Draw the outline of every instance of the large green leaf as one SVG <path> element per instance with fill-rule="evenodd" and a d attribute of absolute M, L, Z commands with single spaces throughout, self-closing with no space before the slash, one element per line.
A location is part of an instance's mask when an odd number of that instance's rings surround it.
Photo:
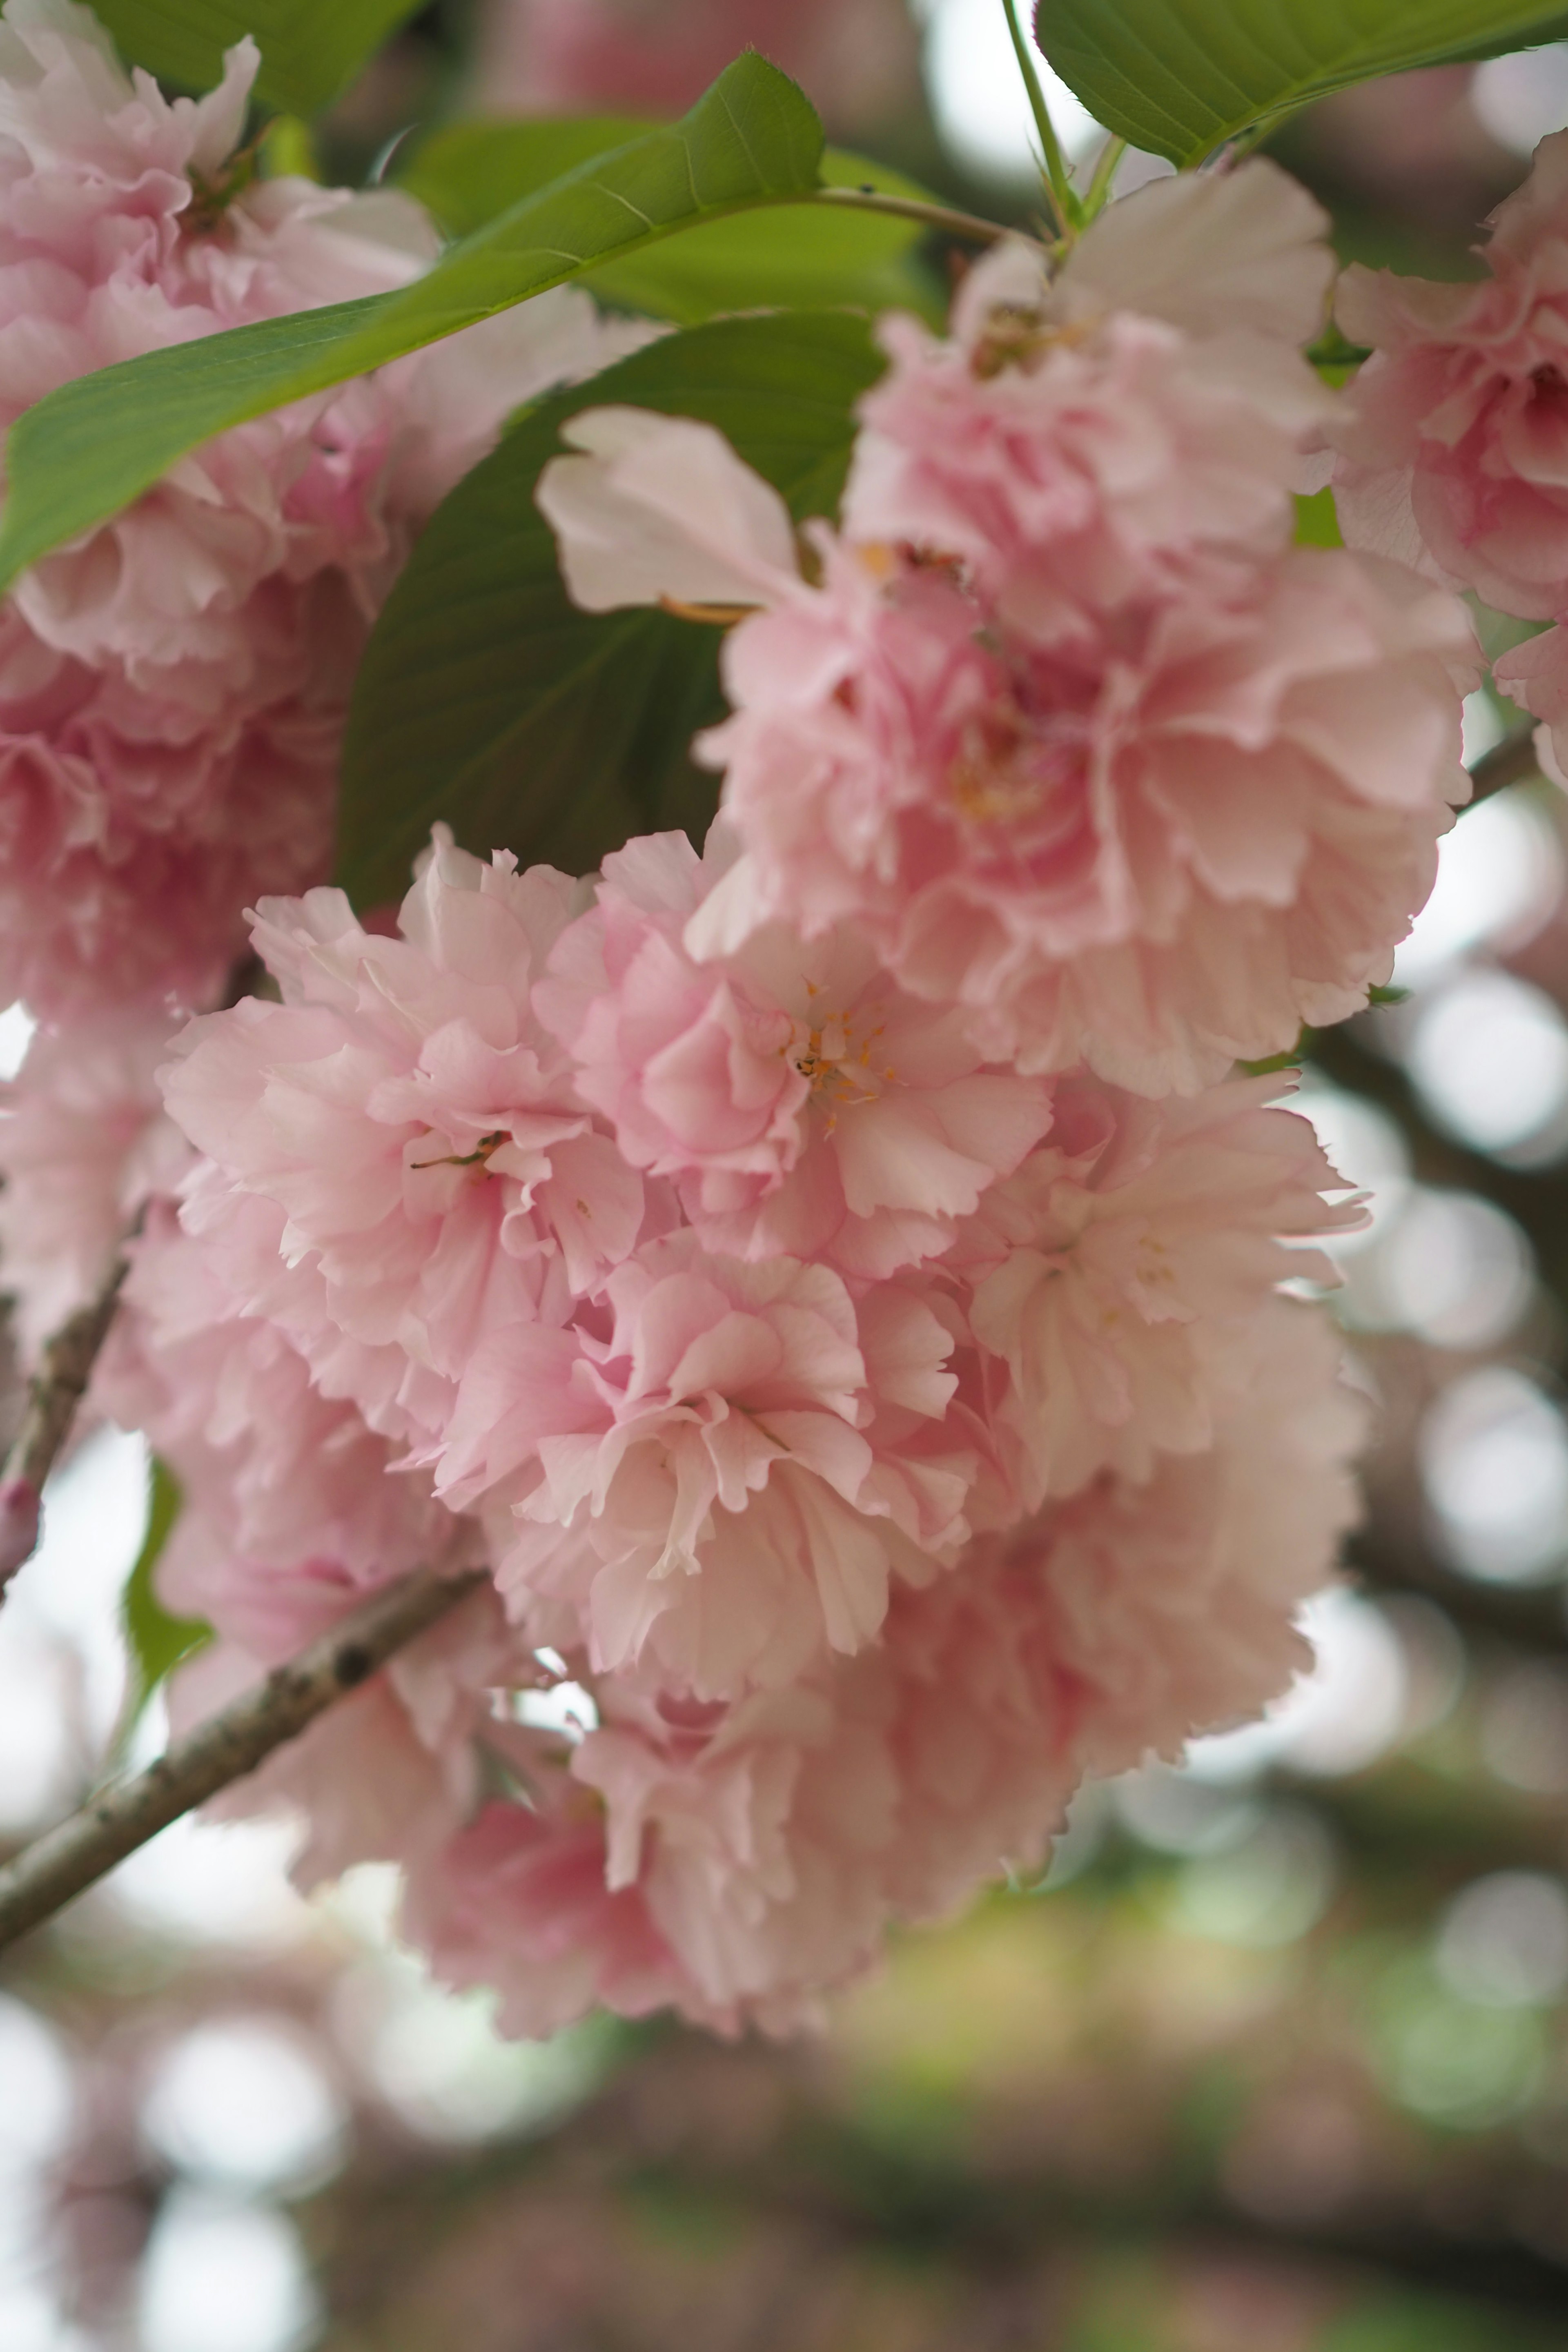
<path fill-rule="evenodd" d="M 478 854 L 510 846 L 522 858 L 585 872 L 634 831 L 683 824 L 700 837 L 712 811 L 717 781 L 693 768 L 687 754 L 692 731 L 723 713 L 717 677 L 718 631 L 644 609 L 595 616 L 573 607 L 561 581 L 554 539 L 534 502 L 539 471 L 560 448 L 560 425 L 587 405 L 614 401 L 710 421 L 779 488 L 797 518 L 835 512 L 853 441 L 853 404 L 881 367 L 866 322 L 847 312 L 825 311 L 714 321 L 664 339 L 534 411 L 451 493 L 430 523 L 383 613 L 361 666 L 345 747 L 338 876 L 362 908 L 396 898 L 407 886 L 410 862 L 439 818 Z"/>
<path fill-rule="evenodd" d="M 310 115 L 331 102 L 397 25 L 414 14 L 420 0 L 95 0 L 95 12 L 115 39 L 125 59 L 190 90 L 205 91 L 221 79 L 223 52 L 248 33 L 254 36 L 263 55 L 256 95 L 289 112 Z"/>
<path fill-rule="evenodd" d="M 856 215 L 799 205 L 742 215 L 708 225 L 592 272 L 584 282 L 606 299 L 685 324 L 739 310 L 845 303 L 867 309 L 912 308 L 938 325 L 946 312 L 942 288 L 921 257 L 926 234 L 921 224 L 870 213 Z M 424 142 L 399 173 L 400 184 L 425 204 L 449 235 L 468 235 L 549 180 L 646 129 L 627 117 L 604 116 L 527 121 L 471 121 L 447 126 Z M 914 181 L 858 154 L 829 148 L 823 158 L 821 182 L 827 186 L 866 186 L 933 204 L 942 201 Z"/>
<path fill-rule="evenodd" d="M 1370 77 L 1552 38 L 1562 29 L 1562 5 L 1529 0 L 1037 0 L 1035 34 L 1049 63 L 1101 123 L 1140 147 L 1191 165 L 1226 140 L 1328 92 Z"/>
<path fill-rule="evenodd" d="M 66 385 L 25 413 L 10 433 L 5 459 L 9 488 L 0 541 L 0 591 L 39 555 L 106 520 L 162 477 L 183 453 L 231 425 L 360 373 L 695 224 L 803 195 L 817 184 L 823 137 L 816 114 L 794 82 L 750 52 L 731 66 L 679 125 L 647 132 L 606 156 L 595 157 L 502 214 L 460 244 L 408 289 L 251 325 L 114 365 Z"/>

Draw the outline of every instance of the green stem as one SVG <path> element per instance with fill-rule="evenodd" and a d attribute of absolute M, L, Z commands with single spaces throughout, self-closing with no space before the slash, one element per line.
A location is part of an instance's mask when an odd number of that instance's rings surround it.
<path fill-rule="evenodd" d="M 1062 226 L 1069 233 L 1082 224 L 1082 206 L 1071 181 L 1034 64 L 1032 54 L 1019 17 L 1016 0 L 1002 0 L 1015 53 L 1026 90 L 1041 148 L 1044 165 Z"/>
<path fill-rule="evenodd" d="M 851 188 L 837 187 L 818 188 L 811 201 L 910 219 L 969 241 L 989 244 L 1019 232 L 956 209 L 912 198 L 908 198 L 869 187 Z"/>
<path fill-rule="evenodd" d="M 1082 214 L 1085 225 L 1097 217 L 1108 200 L 1115 173 L 1127 150 L 1128 142 L 1124 138 L 1115 136 L 1109 138 L 1098 160 L 1089 186 L 1082 200 Z"/>

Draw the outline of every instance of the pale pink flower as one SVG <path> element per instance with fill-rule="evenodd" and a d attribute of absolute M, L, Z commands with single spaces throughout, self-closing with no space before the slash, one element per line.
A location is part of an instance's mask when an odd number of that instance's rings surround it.
<path fill-rule="evenodd" d="M 490 1697 L 495 1687 L 528 1686 L 545 1678 L 509 1633 L 493 1594 L 480 1587 L 395 1657 L 388 1666 L 209 1803 L 207 1816 L 223 1821 L 282 1811 L 302 1820 L 307 1833 L 290 1866 L 295 1882 L 306 1889 L 365 1860 L 415 1864 L 460 1837 L 496 1771 L 538 1778 L 552 1769 L 555 1742 L 495 1715 Z M 261 1681 L 268 1668 L 338 1622 L 356 1596 L 333 1583 L 329 1563 L 308 1562 L 289 1572 L 250 1570 L 258 1590 L 248 1604 L 249 1625 L 234 1631 L 227 1604 L 240 1599 L 239 1579 L 209 1575 L 197 1582 L 215 1601 L 219 1638 L 177 1672 L 170 1685 L 170 1727 L 178 1737 Z"/>
<path fill-rule="evenodd" d="M 859 1720 L 831 1681 L 758 1694 L 727 1711 L 654 1705 L 588 1734 L 572 1758 L 572 1773 L 601 1794 L 606 1812 L 606 1876 L 612 1888 L 637 1891 L 659 1933 L 700 1996 L 682 2006 L 731 2031 L 747 2021 L 786 2032 L 811 2018 L 820 1993 L 865 1971 L 878 1955 L 888 1916 L 882 1877 L 899 1828 L 897 1780 L 876 1719 Z"/>
<path fill-rule="evenodd" d="M 1535 731 L 1535 751 L 1543 772 L 1562 786 L 1568 786 L 1568 634 L 1561 624 L 1524 641 L 1493 663 L 1493 678 L 1501 691 L 1543 723 Z"/>
<path fill-rule="evenodd" d="M 1274 164 L 1257 160 L 1226 175 L 1156 182 L 1107 208 L 1050 278 L 1038 249 L 1005 242 L 969 273 L 954 304 L 952 336 L 944 340 L 896 313 L 879 330 L 892 365 L 867 398 L 842 516 L 847 537 L 958 560 L 1008 621 L 1038 635 L 1073 627 L 1078 607 L 1184 590 L 1194 551 L 1274 554 L 1290 540 L 1303 449 L 1321 435 L 1332 404 L 1297 348 L 1318 329 L 1332 269 L 1321 208 Z"/>
<path fill-rule="evenodd" d="M 621 405 L 586 409 L 561 428 L 572 454 L 551 460 L 540 474 L 536 501 L 556 535 L 563 580 L 574 603 L 592 613 L 659 603 L 696 608 L 771 604 L 789 596 L 798 581 L 795 533 L 788 509 L 775 489 L 742 460 L 718 429 L 694 420 Z"/>
<path fill-rule="evenodd" d="M 437 1486 L 456 1506 L 481 1503 L 488 1488 L 516 1495 L 513 1538 L 493 1562 L 499 1583 L 526 1620 L 533 1594 L 575 1610 L 595 1671 L 617 1670 L 642 1657 L 673 1686 L 709 1699 L 787 1680 L 826 1647 L 851 1652 L 875 1637 L 886 1608 L 889 1574 L 926 1578 L 962 1538 L 970 1457 L 942 1423 L 955 1384 L 942 1368 L 952 1340 L 931 1307 L 914 1293 L 889 1286 L 862 1323 L 843 1278 L 826 1265 L 709 1256 L 688 1232 L 647 1244 L 606 1278 L 607 1329 L 585 1314 L 572 1331 L 518 1322 L 489 1335 L 463 1376 Z"/>
<path fill-rule="evenodd" d="M 569 290 L 356 384 L 300 403 L 210 442 L 127 511 L 23 575 L 0 615 L 0 993 L 52 1012 L 172 992 L 188 1004 L 210 997 L 243 946 L 242 908 L 251 898 L 319 879 L 330 859 L 337 751 L 356 656 L 417 526 L 517 402 L 565 375 L 590 373 L 628 339 L 598 324 L 587 298 Z M 146 73 L 127 79 L 95 17 L 68 0 L 10 0 L 0 21 L 0 427 L 54 388 L 100 366 L 236 325 L 402 287 L 434 257 L 437 241 L 418 206 L 388 190 L 356 197 L 291 178 L 247 182 L 233 158 L 258 55 L 248 39 L 229 52 L 222 87 L 202 101 L 166 100 Z"/>
<path fill-rule="evenodd" d="M 1102 1774 L 1125 1770 L 1152 1752 L 1175 1761 L 1191 1736 L 1229 1728 L 1255 1716 L 1312 1661 L 1293 1613 L 1330 1577 L 1339 1539 L 1361 1515 L 1352 1461 L 1365 1437 L 1365 1404 L 1340 1380 L 1338 1340 L 1321 1311 L 1289 1299 L 1270 1301 L 1237 1337 L 1237 1371 L 1209 1450 L 1164 1455 L 1142 1486 L 1104 1474 L 1075 1496 L 986 1545 L 1007 1574 L 1037 1577 L 1047 1597 L 1052 1639 L 1078 1768 Z"/>
<path fill-rule="evenodd" d="M 153 1198 L 171 1193 L 192 1157 L 186 1143 L 163 1114 L 155 1073 L 167 1053 L 171 1023 L 155 1010 L 132 1007 L 35 1032 L 17 1077 L 0 1086 L 0 1286 L 10 1297 L 23 1358 L 31 1362 L 46 1339 L 95 1293 L 135 1214 Z"/>
<path fill-rule="evenodd" d="M 681 943 L 685 925 L 735 854 L 721 821 L 701 861 L 679 834 L 637 840 L 606 860 L 595 907 L 563 933 L 534 1000 L 542 1016 L 572 1050 L 579 1092 L 605 1116 L 630 1163 L 675 1182 L 688 1217 L 706 1247 L 742 1257 L 825 1257 L 853 1275 L 876 1278 L 942 1251 L 989 1182 L 1013 1170 L 1050 1123 L 1048 1088 L 1006 1070 L 984 1068 L 958 1016 L 933 1010 L 897 988 L 865 941 L 847 927 L 809 944 L 781 925 L 758 930 L 734 956 L 698 965 Z"/>
<path fill-rule="evenodd" d="M 991 1410 L 1025 1505 L 1074 1493 L 1106 1467 L 1137 1483 L 1151 1477 L 1159 1454 L 1199 1453 L 1214 1443 L 1216 1413 L 1229 1409 L 1247 1375 L 1249 1333 L 1279 1282 L 1292 1278 L 1335 1280 L 1328 1260 L 1304 1244 L 1365 1221 L 1359 1200 L 1331 1205 L 1322 1194 L 1343 1188 L 1303 1118 L 1268 1105 L 1279 1078 L 1230 1082 L 1194 1098 L 1152 1103 L 1085 1076 L 1060 1082 L 1054 1134 L 1012 1177 L 993 1187 L 948 1261 L 966 1289 L 969 1324 L 981 1350 L 1006 1367 L 1010 1384 Z"/>
<path fill-rule="evenodd" d="M 997 306 L 1017 257 L 1002 255 L 973 326 L 1016 341 L 933 342 L 910 322 L 890 328 L 898 363 L 868 402 L 842 534 L 808 528 L 815 585 L 788 567 L 788 516 L 708 425 L 591 409 L 573 427 L 581 454 L 557 461 L 541 486 L 572 589 L 595 609 L 671 597 L 679 609 L 758 605 L 725 641 L 723 677 L 735 716 L 699 741 L 700 755 L 725 770 L 724 809 L 746 851 L 692 915 L 684 944 L 701 961 L 733 957 L 763 925 L 783 923 L 813 940 L 848 925 L 909 994 L 963 1011 L 979 1054 L 1033 1073 L 1089 1066 L 1142 1092 L 1191 1091 L 1363 1006 L 1431 888 L 1438 838 L 1468 789 L 1459 757 L 1460 699 L 1477 675 L 1474 634 L 1461 606 L 1391 564 L 1290 544 L 1292 473 L 1320 404 L 1289 343 L 1258 325 L 1200 336 L 1134 313 L 1048 315 L 1057 296 L 1029 258 L 1041 313 Z M 1243 313 L 1269 317 L 1248 263 Z"/>
<path fill-rule="evenodd" d="M 143 1234 L 129 1245 L 132 1263 L 121 1309 L 95 1370 L 92 1402 L 126 1427 L 139 1429 L 180 1482 L 183 1513 L 159 1570 L 162 1596 L 176 1612 L 210 1620 L 249 1650 L 270 1659 L 289 1654 L 368 1589 L 414 1567 L 459 1564 L 475 1557 L 473 1533 L 434 1498 L 428 1476 L 396 1465 L 390 1445 L 371 1432 L 353 1404 L 321 1396 L 301 1356 L 274 1324 L 246 1312 L 226 1281 L 228 1269 L 208 1244 L 181 1230 L 168 1202 L 152 1207 Z"/>
<path fill-rule="evenodd" d="M 880 581 L 860 554 L 823 539 L 823 584 L 742 623 L 725 644 L 725 677 L 736 715 L 702 742 L 725 772 L 724 808 L 748 850 L 692 919 L 687 945 L 702 958 L 732 951 L 762 923 L 787 919 L 815 937 L 838 922 L 858 926 L 910 993 L 964 1009 L 980 1051 L 1033 1071 L 1089 1066 L 1140 1091 L 1192 1090 L 1223 1075 L 1232 1061 L 1289 1050 L 1300 1024 L 1342 1019 L 1382 981 L 1436 874 L 1436 843 L 1468 789 L 1458 756 L 1461 691 L 1474 679 L 1473 636 L 1461 606 L 1394 568 L 1310 548 L 1194 578 L 1188 597 L 1160 595 L 1044 643 L 988 625 L 986 608 L 943 570 L 914 567 Z"/>
<path fill-rule="evenodd" d="M 1292 1612 L 1326 1574 L 1355 1503 L 1344 1465 L 1361 1433 L 1361 1409 L 1336 1380 L 1337 1346 L 1316 1309 L 1268 1299 L 1242 1342 L 1248 1372 L 1206 1453 L 1162 1460 L 1142 1485 L 1109 1471 L 1008 1534 L 980 1538 L 946 1574 L 893 1589 L 880 1639 L 851 1657 L 820 1655 L 786 1685 L 718 1706 L 675 1695 L 641 1669 L 595 1681 L 556 1733 L 530 1717 L 530 1691 L 546 1678 L 483 1594 L 416 1644 L 382 1678 L 224 1801 L 228 1811 L 289 1803 L 309 1822 L 302 1881 L 372 1856 L 406 1864 L 403 1928 L 447 1983 L 497 1987 L 505 2031 L 543 2034 L 601 2004 L 633 2016 L 664 2005 L 718 2031 L 792 2031 L 816 2015 L 822 1995 L 872 1968 L 894 1921 L 947 1916 L 1005 1868 L 1038 1869 L 1083 1770 L 1117 1770 L 1256 1710 L 1309 1661 Z M 182 1721 L 254 1678 L 266 1644 L 198 1663 L 175 1686 Z M 519 1784 L 519 1800 L 482 1796 L 500 1774 Z"/>
<path fill-rule="evenodd" d="M 530 113 L 620 110 L 653 117 L 679 114 L 747 47 L 755 47 L 805 86 L 831 125 L 854 128 L 897 113 L 915 99 L 917 86 L 913 29 L 900 0 L 488 0 L 481 15 L 476 100 L 489 110 Z"/>
<path fill-rule="evenodd" d="M 637 1890 L 606 1884 L 605 1824 L 591 1797 L 568 1782 L 547 1805 L 489 1802 L 458 1835 L 414 1860 L 400 1922 L 403 1933 L 423 1952 L 438 1980 L 457 1990 L 492 1989 L 499 1994 L 497 2019 L 503 2032 L 529 2039 L 542 2038 L 599 2007 L 633 2018 L 672 2004 L 689 2011 L 688 1990 Z"/>
<path fill-rule="evenodd" d="M 1556 618 L 1568 602 L 1568 131 L 1543 140 L 1526 182 L 1492 214 L 1484 255 L 1490 273 L 1479 282 L 1437 283 L 1352 266 L 1342 281 L 1336 310 L 1345 334 L 1374 351 L 1350 387 L 1337 439 L 1343 455 L 1335 475 L 1336 499 L 1347 541 L 1394 554 L 1449 583 L 1472 587 L 1492 606 L 1526 617 Z"/>
<path fill-rule="evenodd" d="M 253 999 L 190 1024 L 165 1081 L 170 1112 L 220 1173 L 191 1213 L 209 1232 L 226 1226 L 246 1302 L 281 1315 L 323 1379 L 339 1341 L 384 1353 L 398 1403 L 353 1391 L 385 1433 L 435 1440 L 459 1375 L 487 1328 L 540 1315 L 558 1322 L 633 1244 L 643 1219 L 643 1186 L 574 1092 L 568 1058 L 531 1013 L 531 988 L 572 909 L 575 885 L 544 866 L 521 874 L 504 853 L 485 866 L 442 837 L 424 858 L 393 938 L 365 931 L 339 891 L 263 904 L 254 929 L 255 943 L 281 987 L 281 1004 Z M 257 1237 L 273 1265 L 302 1270 L 287 1300 L 269 1296 L 258 1275 Z M 268 1217 L 225 1220 L 221 1193 L 267 1205 Z M 398 1364 L 413 1368 L 419 1394 L 399 1384 Z"/>

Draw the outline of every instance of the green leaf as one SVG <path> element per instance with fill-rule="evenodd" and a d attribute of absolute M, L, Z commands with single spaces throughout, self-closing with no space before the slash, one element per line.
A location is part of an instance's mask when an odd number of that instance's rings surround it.
<path fill-rule="evenodd" d="M 1331 91 L 1374 76 L 1552 39 L 1562 29 L 1562 9 L 1532 0 L 1037 0 L 1035 35 L 1049 63 L 1100 122 L 1135 145 L 1190 166 L 1225 142 Z"/>
<path fill-rule="evenodd" d="M 830 213 L 808 205 L 742 215 L 701 227 L 590 273 L 584 283 L 609 301 L 689 325 L 727 311 L 843 303 L 871 310 L 905 307 L 941 325 L 947 304 L 936 274 L 921 259 L 926 234 L 919 224 L 874 214 Z M 605 116 L 568 119 L 460 122 L 437 131 L 421 144 L 398 175 L 400 184 L 425 204 L 449 235 L 468 235 L 549 180 L 646 129 L 626 117 Z M 822 185 L 869 187 L 933 204 L 942 200 L 912 180 L 858 155 L 830 148 L 822 159 Z"/>
<path fill-rule="evenodd" d="M 255 95 L 287 112 L 310 115 L 329 105 L 397 26 L 415 13 L 420 0 L 95 0 L 95 12 L 115 40 L 124 58 L 184 89 L 204 93 L 221 79 L 224 50 L 251 33 L 263 54 Z"/>
<path fill-rule="evenodd" d="M 521 858 L 586 872 L 635 831 L 683 825 L 700 838 L 713 810 L 718 781 L 692 766 L 687 749 L 694 730 L 723 715 L 716 667 L 720 632 L 650 610 L 587 615 L 566 598 L 552 535 L 533 499 L 540 470 L 560 450 L 560 425 L 589 404 L 625 403 L 712 422 L 780 491 L 797 519 L 836 512 L 854 435 L 853 404 L 882 367 L 865 320 L 829 310 L 716 321 L 669 336 L 535 410 L 449 495 L 426 529 L 377 623 L 360 668 L 344 751 L 338 876 L 362 908 L 400 898 L 433 823 L 442 819 L 477 854 L 510 846 Z"/>
<path fill-rule="evenodd" d="M 1295 544 L 1332 549 L 1342 548 L 1344 544 L 1331 489 L 1326 488 L 1309 495 L 1298 495 L 1295 501 L 1297 517 L 1294 537 Z"/>
<path fill-rule="evenodd" d="M 121 1716 L 121 1740 L 127 1738 L 153 1692 L 174 1668 L 212 1639 L 211 1628 L 200 1621 L 175 1618 L 165 1611 L 156 1594 L 153 1580 L 158 1562 L 179 1516 L 184 1498 L 178 1482 L 162 1461 L 154 1456 L 150 1468 L 148 1519 L 143 1542 L 121 1598 L 121 1622 L 130 1658 L 130 1683 Z"/>
<path fill-rule="evenodd" d="M 447 235 L 462 238 L 483 227 L 506 210 L 586 163 L 622 148 L 657 126 L 621 114 L 520 120 L 504 118 L 462 121 L 435 131 L 398 160 L 395 182 L 428 208 Z"/>
<path fill-rule="evenodd" d="M 823 138 L 816 114 L 794 82 L 751 52 L 732 64 L 678 126 L 647 132 L 607 156 L 596 157 L 497 216 L 405 290 L 261 322 L 121 362 L 65 385 L 23 415 L 6 442 L 7 501 L 0 538 L 0 592 L 41 554 L 106 520 L 158 480 L 184 452 L 229 426 L 380 365 L 586 271 L 703 221 L 803 195 L 816 184 Z"/>

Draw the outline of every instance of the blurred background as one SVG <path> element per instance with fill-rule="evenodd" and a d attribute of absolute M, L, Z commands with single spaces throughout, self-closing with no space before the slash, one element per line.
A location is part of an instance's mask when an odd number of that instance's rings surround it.
<path fill-rule="evenodd" d="M 1461 819 L 1386 1006 L 1312 1044 L 1301 1099 L 1347 1178 L 1373 1192 L 1373 1226 L 1343 1245 L 1339 1309 L 1381 1430 L 1348 1582 L 1313 1609 L 1321 1666 L 1262 1727 L 1197 1745 L 1188 1764 L 1085 1790 L 1045 1885 L 999 1892 L 963 1925 L 902 1940 L 883 1979 L 837 2004 L 819 2041 L 781 2049 L 597 2022 L 542 2046 L 501 2042 L 484 2003 L 436 1991 L 389 1936 L 394 1887 L 374 1870 L 307 1905 L 286 1884 L 287 1830 L 179 1824 L 0 1966 L 0 2346 L 4 2352 L 1474 2352 L 1568 2346 L 1568 812 L 1556 791 L 1525 772 Z M 400 138 L 458 110 L 677 111 L 750 38 L 805 82 L 833 133 L 992 215 L 1029 219 L 1038 183 L 998 0 L 492 0 L 426 11 L 342 101 L 322 144 L 331 177 L 381 169 Z M 1331 206 L 1345 255 L 1462 276 L 1480 221 L 1568 112 L 1568 46 L 1352 90 L 1289 124 L 1276 151 Z M 127 1679 L 118 1607 L 145 1519 L 147 1467 L 137 1440 L 89 1433 L 51 1495 L 46 1543 L 0 1614 L 0 1842 L 18 1844 L 81 1800 L 112 1740 Z M 1518 714 L 1476 697 L 1467 750 L 1490 784 Z M 1067 93 L 1052 92 L 1067 146 L 1087 167 L 1102 136 Z M 0 1063 L 19 1059 L 26 1024 L 0 1017 Z"/>

